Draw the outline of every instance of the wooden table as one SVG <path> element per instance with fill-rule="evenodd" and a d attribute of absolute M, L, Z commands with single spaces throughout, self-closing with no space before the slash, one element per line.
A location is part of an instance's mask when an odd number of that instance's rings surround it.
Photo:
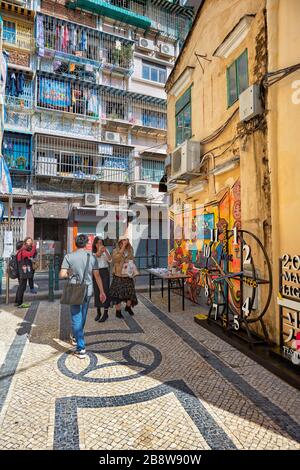
<path fill-rule="evenodd" d="M 182 306 L 183 312 L 185 309 L 185 302 L 184 287 L 186 279 L 191 277 L 190 275 L 186 275 L 181 273 L 177 274 L 171 274 L 167 272 L 165 273 L 159 271 L 155 269 L 148 269 L 149 275 L 149 297 L 151 300 L 152 290 L 152 283 L 156 278 L 161 280 L 161 296 L 164 297 L 164 281 L 167 281 L 168 291 L 168 312 L 170 312 L 171 300 L 171 290 L 180 289 L 182 290 Z M 177 281 L 175 286 L 175 281 Z"/>

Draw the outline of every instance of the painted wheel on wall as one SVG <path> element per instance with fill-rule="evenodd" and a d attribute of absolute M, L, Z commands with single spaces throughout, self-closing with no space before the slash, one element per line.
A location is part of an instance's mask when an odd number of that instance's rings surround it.
<path fill-rule="evenodd" d="M 260 241 L 255 235 L 248 231 L 236 229 L 232 231 L 227 231 L 226 238 L 226 243 L 218 243 L 218 250 L 214 250 L 214 242 L 211 242 L 206 249 L 207 259 L 207 265 L 211 274 L 215 288 L 222 291 L 224 300 L 220 305 L 226 304 L 226 309 L 214 315 L 216 320 L 218 316 L 223 316 L 223 326 L 238 331 L 244 324 L 248 334 L 250 324 L 260 322 L 266 338 L 268 337 L 263 318 L 268 309 L 270 303 L 272 292 L 272 276 L 271 265 L 266 250 Z M 210 310 L 219 309 L 220 301 L 214 295 L 214 303 Z"/>

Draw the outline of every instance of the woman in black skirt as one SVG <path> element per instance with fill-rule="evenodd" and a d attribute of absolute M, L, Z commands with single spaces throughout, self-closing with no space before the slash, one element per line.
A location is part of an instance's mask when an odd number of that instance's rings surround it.
<path fill-rule="evenodd" d="M 112 260 L 112 259 L 108 251 L 104 246 L 103 240 L 99 237 L 95 237 L 92 248 L 92 251 L 96 258 L 98 262 L 99 272 L 103 285 L 104 291 L 106 295 L 106 299 L 103 305 L 100 301 L 100 294 L 98 286 L 94 277 L 93 279 L 95 306 L 97 309 L 97 316 L 95 317 L 95 321 L 103 322 L 107 320 L 108 316 L 108 311 L 110 304 L 109 292 L 110 282 L 110 275 L 109 264 Z M 101 318 L 101 310 L 102 306 L 104 309 L 104 313 Z"/>
<path fill-rule="evenodd" d="M 121 302 L 126 302 L 125 310 L 131 315 L 135 315 L 132 309 L 138 303 L 136 294 L 134 281 L 133 277 L 129 276 L 126 267 L 130 261 L 134 261 L 134 255 L 132 247 L 127 237 L 120 237 L 117 247 L 113 252 L 112 256 L 113 264 L 113 280 L 109 291 L 109 295 L 112 302 L 116 307 L 116 318 L 122 318 L 121 309 Z"/>

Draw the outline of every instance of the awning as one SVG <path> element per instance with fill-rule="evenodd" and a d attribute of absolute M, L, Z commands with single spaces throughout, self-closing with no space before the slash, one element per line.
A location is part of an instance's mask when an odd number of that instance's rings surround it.
<path fill-rule="evenodd" d="M 66 202 L 48 202 L 50 201 L 44 202 L 40 202 L 38 201 L 34 203 L 32 208 L 33 212 L 34 218 L 53 219 L 60 219 L 67 220 L 69 217 L 69 204 Z"/>
<path fill-rule="evenodd" d="M 128 9 L 116 6 L 106 1 L 100 0 L 69 0 L 66 2 L 66 6 L 71 9 L 81 8 L 81 9 L 85 10 L 114 19 L 121 22 L 133 25 L 145 30 L 151 27 L 152 22 L 150 18 L 146 17 Z"/>

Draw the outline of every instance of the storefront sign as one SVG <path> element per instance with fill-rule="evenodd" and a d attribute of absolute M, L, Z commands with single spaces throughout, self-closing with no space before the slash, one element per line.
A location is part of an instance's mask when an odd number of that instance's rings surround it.
<path fill-rule="evenodd" d="M 26 204 L 24 203 L 14 203 L 12 208 L 11 217 L 14 218 L 25 218 L 26 214 Z M 8 218 L 8 203 L 5 203 L 4 208 L 4 218 Z"/>
<path fill-rule="evenodd" d="M 300 256 L 298 255 L 292 256 L 285 254 L 280 261 L 280 279 L 278 301 L 280 316 L 280 346 L 282 355 L 288 360 L 296 365 L 300 365 Z"/>

